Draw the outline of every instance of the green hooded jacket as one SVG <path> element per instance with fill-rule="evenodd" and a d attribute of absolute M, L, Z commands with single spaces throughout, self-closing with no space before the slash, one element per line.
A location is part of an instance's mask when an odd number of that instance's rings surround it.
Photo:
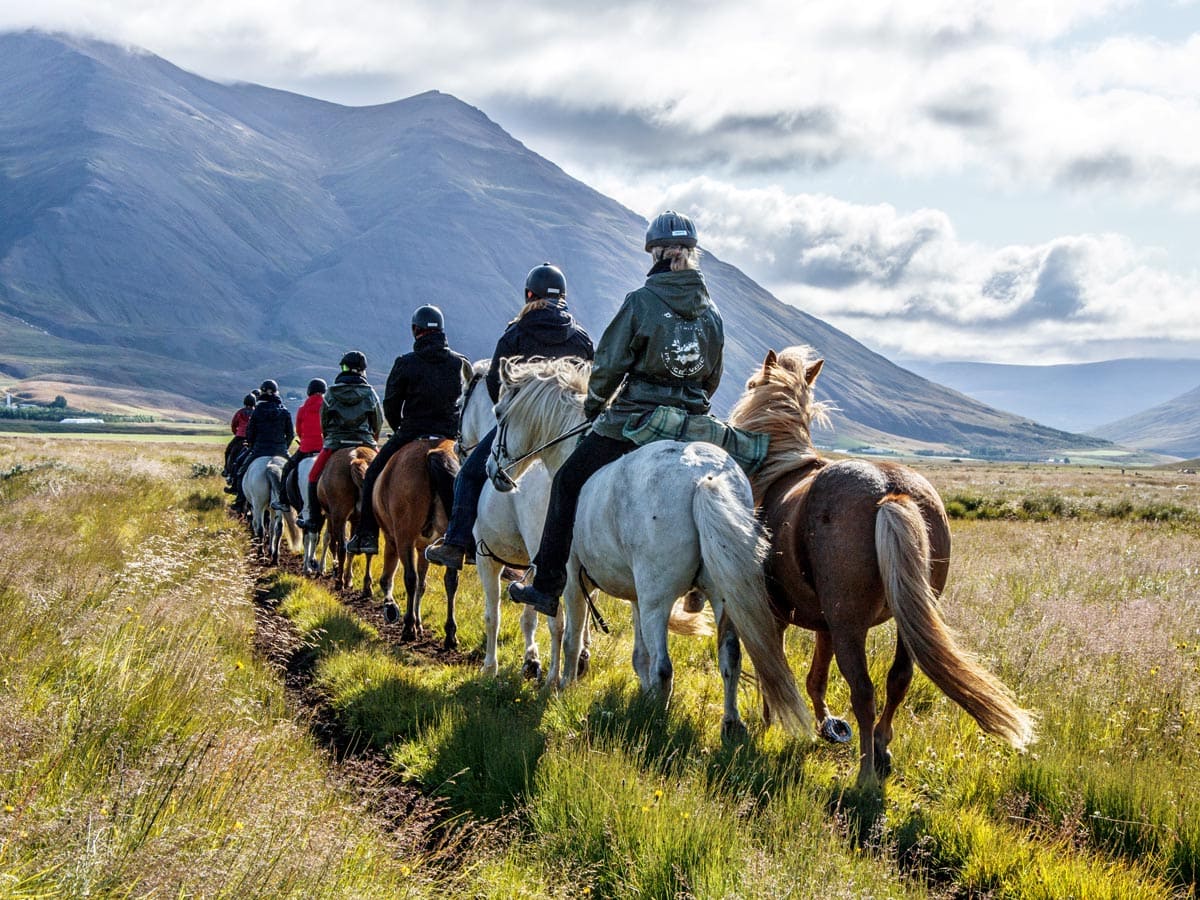
<path fill-rule="evenodd" d="M 723 323 L 698 270 L 673 271 L 651 273 L 643 287 L 629 294 L 598 343 L 583 412 L 590 419 L 597 417 L 592 431 L 607 437 L 623 440 L 622 431 L 627 422 L 663 406 L 677 407 L 691 414 L 706 414 L 721 378 L 723 366 Z M 625 387 L 609 409 L 600 411 L 627 375 Z"/>
<path fill-rule="evenodd" d="M 372 387 L 362 376 L 352 373 L 342 372 L 328 389 L 320 415 L 325 448 L 335 450 L 345 446 L 368 446 L 375 447 L 384 419 L 380 400 Z"/>

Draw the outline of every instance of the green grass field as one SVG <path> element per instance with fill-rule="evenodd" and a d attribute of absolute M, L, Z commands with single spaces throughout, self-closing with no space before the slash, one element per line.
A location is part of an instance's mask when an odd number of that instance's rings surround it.
<path fill-rule="evenodd" d="M 721 690 L 712 638 L 671 638 L 677 690 L 667 711 L 640 698 L 630 663 L 629 617 L 625 603 L 600 599 L 614 634 L 596 636 L 589 678 L 561 696 L 545 695 L 519 676 L 521 647 L 511 606 L 504 610 L 499 678 L 482 678 L 474 653 L 483 637 L 480 589 L 470 573 L 459 590 L 459 636 L 466 654 L 448 657 L 398 645 L 372 604 L 345 603 L 319 583 L 249 563 L 245 530 L 225 515 L 213 445 L 63 442 L 0 437 L 0 841 L 0 896 L 25 897 L 977 897 L 1194 897 L 1200 864 L 1200 699 L 1200 480 L 1169 471 L 938 464 L 917 465 L 966 512 L 952 521 L 955 549 L 943 611 L 962 639 L 1039 714 L 1039 742 L 1021 755 L 988 738 L 919 673 L 896 722 L 895 773 L 880 793 L 853 790 L 857 761 L 845 746 L 803 744 L 763 726 L 752 682 L 743 684 L 741 703 L 751 739 L 724 745 L 719 734 Z M 256 654 L 265 616 L 284 618 L 324 715 L 355 751 L 340 763 L 323 751 L 276 669 Z M 357 751 L 441 807 L 431 829 L 405 830 L 412 813 L 385 814 L 371 790 L 345 776 Z M 887 624 L 871 633 L 872 668 L 879 685 L 890 662 L 895 630 Z M 424 619 L 439 638 L 444 607 L 439 579 L 432 579 Z M 787 651 L 799 676 L 805 672 L 812 639 L 792 630 Z M 847 688 L 835 673 L 830 706 L 847 712 Z M 255 594 L 269 597 L 274 613 L 255 612 Z"/>

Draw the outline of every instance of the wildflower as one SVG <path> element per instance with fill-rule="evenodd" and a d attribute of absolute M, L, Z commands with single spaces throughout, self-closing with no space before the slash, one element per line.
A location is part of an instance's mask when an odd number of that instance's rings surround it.
<path fill-rule="evenodd" d="M 406 865 L 401 865 L 399 871 L 402 876 L 406 876 L 410 875 L 412 871 L 410 867 Z"/>
<path fill-rule="evenodd" d="M 6 804 L 4 807 L 4 811 L 7 813 L 11 813 L 15 811 L 15 807 L 10 804 Z"/>
<path fill-rule="evenodd" d="M 244 668 L 244 663 L 243 665 L 242 661 L 238 660 L 235 664 L 235 669 L 240 670 Z"/>
<path fill-rule="evenodd" d="M 656 803 L 663 797 L 663 789 L 656 789 L 654 793 L 654 799 Z"/>
<path fill-rule="evenodd" d="M 133 610 L 132 606 L 127 605 L 125 608 L 125 612 L 131 614 L 135 611 Z"/>
<path fill-rule="evenodd" d="M 650 808 L 648 805 L 645 805 L 641 807 L 641 811 L 644 813 L 649 812 Z"/>
<path fill-rule="evenodd" d="M 241 821 L 235 821 L 232 827 L 232 830 L 237 831 L 242 831 L 245 826 Z"/>

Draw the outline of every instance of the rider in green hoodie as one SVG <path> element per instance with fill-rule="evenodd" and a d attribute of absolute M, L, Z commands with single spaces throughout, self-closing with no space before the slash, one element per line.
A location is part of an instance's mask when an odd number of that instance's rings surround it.
<path fill-rule="evenodd" d="M 624 427 L 663 405 L 694 414 L 707 414 L 723 368 L 724 326 L 700 273 L 696 229 L 689 218 L 669 210 L 656 218 L 647 229 L 645 248 L 655 260 L 644 286 L 629 294 L 597 345 L 584 411 L 593 426 L 555 476 L 539 549 L 533 561 L 537 569 L 531 585 L 513 583 L 509 588 L 510 597 L 553 617 L 565 582 L 578 496 L 589 476 L 638 446 L 623 435 Z"/>

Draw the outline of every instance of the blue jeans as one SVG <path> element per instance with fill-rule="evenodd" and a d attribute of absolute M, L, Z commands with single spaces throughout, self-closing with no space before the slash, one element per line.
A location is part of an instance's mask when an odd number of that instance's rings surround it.
<path fill-rule="evenodd" d="M 478 502 L 487 480 L 486 463 L 496 436 L 496 429 L 492 428 L 480 441 L 468 456 L 455 479 L 452 514 L 445 534 L 445 543 L 465 550 L 473 546 L 473 529 L 478 513 Z"/>

